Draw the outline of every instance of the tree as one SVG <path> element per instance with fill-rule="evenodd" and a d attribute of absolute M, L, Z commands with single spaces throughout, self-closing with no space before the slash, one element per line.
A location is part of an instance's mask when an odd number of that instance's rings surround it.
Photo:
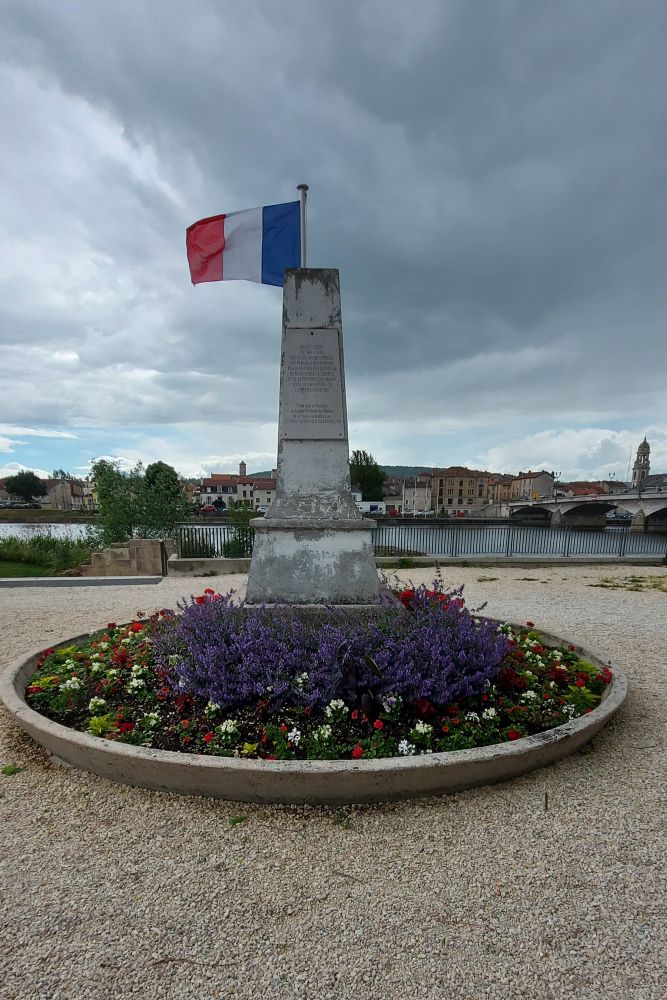
<path fill-rule="evenodd" d="M 189 514 L 190 506 L 176 470 L 163 462 L 159 461 L 148 465 L 143 478 L 140 497 L 139 532 L 142 537 L 165 537 L 171 535 L 177 523 L 184 520 Z"/>
<path fill-rule="evenodd" d="M 9 494 L 19 497 L 26 502 L 31 502 L 35 496 L 47 496 L 47 490 L 43 482 L 32 471 L 24 470 L 5 479 L 5 487 Z"/>
<path fill-rule="evenodd" d="M 100 459 L 92 464 L 91 475 L 96 485 L 101 529 L 101 544 L 107 545 L 117 542 L 124 542 L 135 535 L 140 521 L 140 500 L 142 476 L 136 468 L 129 472 L 121 472 L 118 463 Z"/>
<path fill-rule="evenodd" d="M 350 465 L 350 473 L 352 486 L 361 492 L 363 501 L 381 501 L 383 497 L 383 488 L 386 475 L 376 462 L 372 455 L 362 450 L 355 450 L 352 454 Z"/>
<path fill-rule="evenodd" d="M 52 479 L 60 479 L 71 480 L 76 478 L 72 473 L 61 468 L 57 468 L 52 471 Z"/>

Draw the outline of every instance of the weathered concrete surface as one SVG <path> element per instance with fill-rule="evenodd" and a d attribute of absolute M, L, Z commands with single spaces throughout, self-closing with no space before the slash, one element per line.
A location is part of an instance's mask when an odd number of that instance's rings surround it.
<path fill-rule="evenodd" d="M 290 762 L 234 759 L 160 751 L 117 743 L 79 733 L 43 717 L 28 707 L 24 697 L 25 683 L 34 669 L 42 648 L 12 663 L 0 679 L 0 698 L 16 723 L 44 748 L 60 760 L 113 781 L 151 789 L 250 802 L 337 804 L 385 801 L 460 790 L 503 781 L 557 761 L 583 746 L 606 724 L 625 699 L 628 686 L 624 671 L 603 656 L 577 646 L 578 651 L 589 661 L 612 668 L 614 677 L 600 705 L 587 715 L 549 731 L 509 743 L 463 751 L 365 761 L 308 761 Z M 65 639 L 52 645 L 69 645 L 89 635 Z M 543 633 L 544 642 L 560 642 L 558 638 Z"/>
<path fill-rule="evenodd" d="M 264 518 L 253 522 L 256 532 L 246 596 L 247 604 L 291 602 L 300 604 L 377 603 L 380 594 L 371 539 L 372 522 L 362 519 L 351 494 L 339 278 L 337 269 L 298 269 L 285 273 L 276 496 Z"/>
<path fill-rule="evenodd" d="M 335 520 L 315 519 L 291 519 L 269 523 L 265 517 L 251 522 L 255 530 L 255 537 L 246 603 L 345 604 L 373 604 L 379 602 L 379 582 L 375 563 L 371 533 L 374 523 L 366 519 Z"/>

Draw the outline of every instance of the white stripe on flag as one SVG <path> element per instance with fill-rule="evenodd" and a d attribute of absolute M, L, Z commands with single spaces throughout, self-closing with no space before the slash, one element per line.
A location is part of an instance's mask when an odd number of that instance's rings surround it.
<path fill-rule="evenodd" d="M 223 253 L 223 279 L 241 279 L 261 282 L 262 274 L 262 238 L 263 222 L 262 207 L 226 214 L 224 222 L 224 231 L 225 245 Z"/>

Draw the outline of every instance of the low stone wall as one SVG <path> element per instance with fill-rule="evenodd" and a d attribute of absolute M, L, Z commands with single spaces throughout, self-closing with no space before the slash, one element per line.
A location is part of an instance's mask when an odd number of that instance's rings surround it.
<path fill-rule="evenodd" d="M 148 539 L 136 538 L 124 543 L 115 543 L 102 551 L 92 553 L 90 562 L 82 566 L 82 575 L 94 577 L 149 576 L 163 575 L 162 552 L 162 544 L 165 548 L 167 560 L 177 552 L 176 545 L 172 539 Z"/>

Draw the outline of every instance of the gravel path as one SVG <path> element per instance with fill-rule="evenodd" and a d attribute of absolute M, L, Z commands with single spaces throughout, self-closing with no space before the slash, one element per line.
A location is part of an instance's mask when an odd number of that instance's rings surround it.
<path fill-rule="evenodd" d="M 633 573 L 631 567 L 556 567 L 541 568 L 445 568 L 447 583 L 465 583 L 469 607 L 488 600 L 488 613 L 575 636 L 615 657 L 628 670 L 631 692 L 622 710 L 588 749 L 559 764 L 503 785 L 408 803 L 340 810 L 303 807 L 268 807 L 168 795 L 119 786 L 53 763 L 0 712 L 0 765 L 16 764 L 21 772 L 0 778 L 0 992 L 2 1000 L 117 998 L 366 998 L 574 1000 L 663 1000 L 667 992 L 665 832 L 665 652 L 667 593 L 593 588 L 596 580 Z M 129 620 L 138 609 L 150 612 L 206 585 L 243 587 L 245 577 L 227 577 L 142 587 L 1 590 L 0 595 L 0 664 L 28 649 L 111 620 Z M 431 569 L 401 572 L 402 579 L 430 582 Z M 647 577 L 666 573 L 665 568 L 643 567 L 633 571 Z"/>

